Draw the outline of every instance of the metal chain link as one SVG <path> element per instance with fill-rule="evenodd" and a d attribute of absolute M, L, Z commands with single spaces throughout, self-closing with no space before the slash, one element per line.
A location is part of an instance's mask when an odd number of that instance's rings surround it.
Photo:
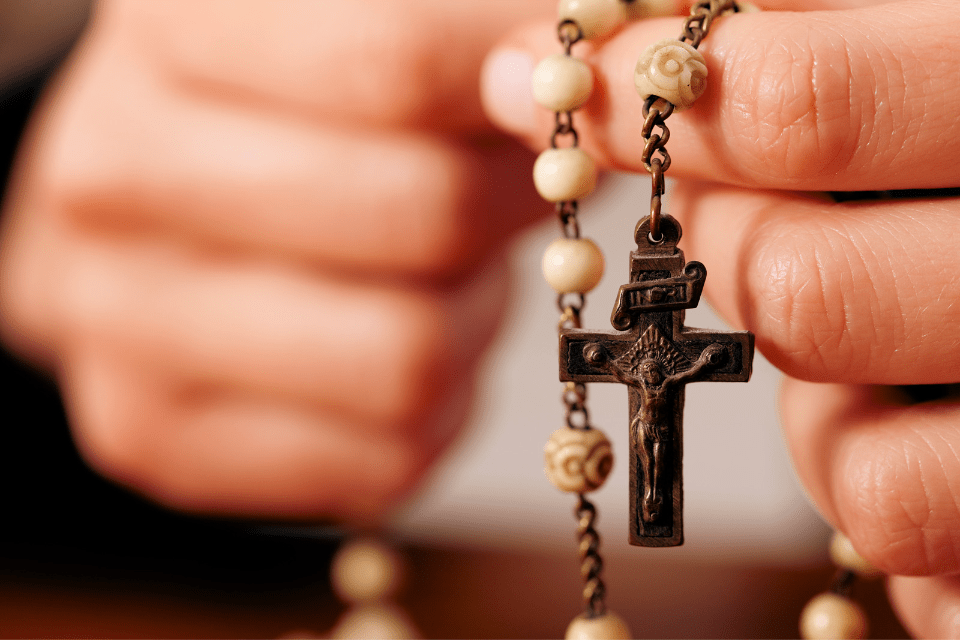
<path fill-rule="evenodd" d="M 578 522 L 579 553 L 581 562 L 581 572 L 584 582 L 583 594 L 587 615 L 592 618 L 606 612 L 605 597 L 605 586 L 600 576 L 603 565 L 599 552 L 600 539 L 595 529 L 596 509 L 581 493 L 575 512 Z M 568 428 L 577 429 L 591 429 L 589 413 L 587 407 L 587 388 L 583 383 L 567 382 L 560 396 L 566 410 L 565 421 Z M 557 304 L 561 313 L 558 325 L 559 330 L 582 328 L 581 314 L 585 304 L 585 296 L 581 293 L 567 293 L 558 295 Z M 574 200 L 556 203 L 556 212 L 564 237 L 570 239 L 579 239 L 581 234 L 578 216 L 578 202 Z M 579 138 L 571 112 L 557 112 L 555 128 L 550 137 L 550 146 L 557 149 L 559 137 L 569 137 L 571 147 L 579 146 Z M 584 37 L 577 23 L 566 19 L 558 25 L 558 36 L 566 56 L 570 56 L 572 46 Z"/>
<path fill-rule="evenodd" d="M 603 562 L 599 552 L 600 538 L 594 526 L 596 519 L 596 507 L 582 494 L 578 494 L 579 500 L 574 512 L 578 520 L 579 553 L 581 561 L 581 575 L 584 581 L 583 597 L 587 615 L 593 617 L 602 615 L 606 612 L 605 599 L 605 585 L 601 577 Z"/>
<path fill-rule="evenodd" d="M 644 145 L 641 157 L 642 164 L 651 175 L 652 181 L 650 211 L 650 232 L 647 240 L 652 244 L 658 244 L 663 238 L 660 232 L 660 222 L 662 198 L 665 192 L 664 174 L 671 165 L 671 159 L 666 147 L 671 134 L 665 122 L 675 112 L 675 105 L 657 95 L 652 95 L 644 101 L 643 111 L 644 121 L 641 132 Z M 694 4 L 689 15 L 684 22 L 679 40 L 697 48 L 708 33 L 713 22 L 718 16 L 727 11 L 738 12 L 739 8 L 735 0 L 702 0 Z"/>

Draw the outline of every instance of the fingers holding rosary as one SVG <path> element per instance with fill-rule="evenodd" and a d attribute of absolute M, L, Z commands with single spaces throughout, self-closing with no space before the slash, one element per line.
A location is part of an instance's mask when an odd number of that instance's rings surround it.
<path fill-rule="evenodd" d="M 960 80 L 944 50 L 960 49 L 960 34 L 943 26 L 960 21 L 960 5 L 932 0 L 917 0 L 830 11 L 803 11 L 805 2 L 782 7 L 799 11 L 747 13 L 718 19 L 701 48 L 709 69 L 706 91 L 693 108 L 670 117 L 672 176 L 700 178 L 754 187 L 814 191 L 952 187 L 960 154 L 960 127 L 954 107 L 960 97 Z M 584 46 L 580 54 L 592 67 L 596 78 L 594 94 L 582 110 L 581 143 L 602 165 L 642 172 L 640 127 L 643 103 L 628 81 L 638 56 L 650 43 L 676 36 L 677 18 L 634 22 L 594 51 Z M 537 148 L 555 126 L 548 114 L 528 108 L 532 98 L 517 89 L 523 85 L 518 76 L 529 76 L 536 61 L 554 52 L 555 30 L 545 22 L 516 33 L 488 58 L 484 99 L 491 119 Z"/>
<path fill-rule="evenodd" d="M 685 228 L 684 242 L 691 256 L 712 266 L 706 292 L 716 309 L 736 326 L 745 326 L 757 334 L 757 346 L 779 368 L 793 377 L 814 381 L 877 384 L 934 384 L 955 382 L 960 368 L 960 310 L 949 292 L 960 289 L 960 267 L 954 247 L 960 247 L 960 230 L 956 227 L 960 198 L 946 198 L 835 203 L 825 196 L 749 190 L 683 181 L 673 185 L 671 210 Z"/>

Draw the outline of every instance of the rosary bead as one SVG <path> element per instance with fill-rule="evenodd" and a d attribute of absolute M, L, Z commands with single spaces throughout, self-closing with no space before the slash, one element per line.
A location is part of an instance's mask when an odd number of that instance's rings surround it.
<path fill-rule="evenodd" d="M 541 153 L 534 164 L 533 177 L 535 186 L 540 195 L 547 201 L 556 202 L 577 200 L 590 193 L 595 188 L 597 179 L 597 168 L 592 158 L 578 147 L 548 149 Z"/>
<path fill-rule="evenodd" d="M 557 112 L 567 112 L 575 110 L 582 106 L 590 96 L 593 86 L 593 75 L 589 66 L 580 59 L 562 54 L 556 54 L 543 59 L 534 70 L 532 78 L 533 96 L 538 103 L 549 110 Z"/>
<path fill-rule="evenodd" d="M 678 110 L 689 108 L 706 89 L 707 68 L 704 57 L 689 44 L 675 39 L 664 39 L 648 47 L 640 56 L 635 70 L 635 84 L 638 92 L 644 100 L 654 94 L 674 104 Z"/>
<path fill-rule="evenodd" d="M 584 39 L 602 38 L 610 34 L 620 27 L 627 19 L 627 3 L 622 0 L 560 0 L 558 11 L 558 21 L 573 20 L 578 26 Z"/>
<path fill-rule="evenodd" d="M 330 633 L 330 637 L 336 639 L 362 639 L 377 638 L 410 639 L 423 637 L 403 611 L 396 607 L 382 604 L 374 605 L 369 604 L 356 607 L 344 613 Z"/>
<path fill-rule="evenodd" d="M 558 293 L 586 293 L 593 289 L 600 281 L 604 272 L 605 264 L 602 252 L 592 240 L 584 238 L 558 238 L 549 245 L 545 251 L 542 263 L 543 274 L 549 285 Z"/>
<path fill-rule="evenodd" d="M 604 433 L 596 429 L 577 429 L 565 427 L 554 432 L 545 447 L 545 471 L 549 480 L 562 491 L 577 493 L 584 493 L 595 490 L 604 483 L 613 466 L 613 457 L 611 445 Z"/>
<path fill-rule="evenodd" d="M 851 571 L 864 578 L 874 578 L 882 576 L 883 572 L 867 560 L 856 551 L 848 537 L 837 530 L 833 535 L 829 547 L 829 552 L 832 560 L 837 566 Z"/>
<path fill-rule="evenodd" d="M 800 629 L 801 637 L 807 640 L 847 639 L 851 640 L 865 638 L 867 631 L 867 622 L 865 613 L 856 603 L 849 599 L 833 593 L 825 592 L 814 597 L 803 609 L 800 619 Z"/>
<path fill-rule="evenodd" d="M 339 550 L 333 560 L 331 571 L 331 580 L 334 590 L 341 599 L 349 603 L 360 603 L 376 601 L 392 596 L 402 582 L 403 572 L 402 562 L 397 554 L 386 546 L 373 540 L 358 540 L 349 543 Z"/>
<path fill-rule="evenodd" d="M 604 614 L 594 617 L 590 617 L 582 614 L 573 619 L 567 629 L 565 636 L 566 640 L 626 640 L 634 637 L 631 633 L 625 621 L 618 615 L 608 610 Z"/>

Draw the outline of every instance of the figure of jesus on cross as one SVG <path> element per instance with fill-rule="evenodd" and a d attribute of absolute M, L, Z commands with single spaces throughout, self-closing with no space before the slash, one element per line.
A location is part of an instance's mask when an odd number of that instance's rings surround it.
<path fill-rule="evenodd" d="M 718 332 L 684 327 L 682 310 L 697 307 L 707 272 L 699 262 L 684 263 L 683 253 L 675 247 L 681 233 L 678 222 L 665 215 L 660 221 L 664 238 L 655 243 L 649 240 L 648 222 L 641 222 L 636 231 L 638 247 L 631 255 L 630 283 L 621 286 L 610 322 L 619 332 L 605 333 L 565 328 L 560 335 L 560 379 L 575 382 L 619 382 L 628 385 L 630 401 L 631 543 L 644 546 L 673 546 L 682 544 L 682 412 L 685 384 L 697 381 L 748 381 L 752 369 L 753 337 L 749 332 Z"/>

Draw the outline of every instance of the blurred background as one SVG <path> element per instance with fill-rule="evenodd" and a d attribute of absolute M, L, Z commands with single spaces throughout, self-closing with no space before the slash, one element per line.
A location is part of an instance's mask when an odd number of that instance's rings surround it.
<path fill-rule="evenodd" d="M 0 532 L 0 637 L 277 637 L 299 629 L 322 635 L 344 610 L 329 585 L 329 560 L 346 532 L 329 526 L 294 526 L 196 518 L 169 513 L 131 495 L 92 474 L 75 454 L 54 385 L 4 352 L 2 362 L 5 443 L 0 473 L 4 520 Z M 553 222 L 530 231 L 511 249 L 514 289 L 509 318 L 486 362 L 481 391 L 467 433 L 383 535 L 406 556 L 409 580 L 399 599 L 427 637 L 558 637 L 581 608 L 573 496 L 559 492 L 543 477 L 543 444 L 564 419 L 557 379 L 556 299 L 540 276 L 539 257 L 558 231 Z M 625 617 L 639 637 L 795 637 L 797 616 L 806 599 L 827 587 L 832 570 L 825 552 L 829 531 L 810 508 L 794 478 L 775 415 L 778 374 L 758 356 L 750 384 L 694 384 L 687 387 L 684 451 L 686 545 L 676 549 L 646 549 L 627 546 L 627 465 L 621 462 L 597 494 L 609 606 Z M 33 103 L 87 19 L 87 4 L 79 1 L 4 0 L 0 2 L 0 141 L 7 166 Z M 582 230 L 602 247 L 607 258 L 607 275 L 588 299 L 583 325 L 606 331 L 617 288 L 626 281 L 633 227 L 649 200 L 648 181 L 640 176 L 614 175 L 582 206 Z M 624 386 L 593 384 L 588 399 L 593 423 L 605 430 L 621 457 L 627 449 L 627 400 Z M 877 638 L 903 635 L 886 608 L 880 583 L 862 587 Z M 704 303 L 687 314 L 687 326 L 726 328 Z"/>

